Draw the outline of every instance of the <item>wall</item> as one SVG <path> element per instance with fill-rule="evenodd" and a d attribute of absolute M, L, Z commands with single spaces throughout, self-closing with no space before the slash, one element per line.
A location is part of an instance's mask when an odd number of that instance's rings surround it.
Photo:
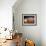
<path fill-rule="evenodd" d="M 12 7 L 16 1 L 16 0 L 0 0 L 0 28 L 3 27 L 3 28 L 5 27 L 8 28 L 10 30 L 12 29 L 12 23 L 14 22 L 12 21 L 12 15 L 14 15 L 12 14 Z M 0 33 L 1 33 L 0 35 L 0 38 L 5 38 L 5 36 L 10 35 L 9 31 L 5 32 L 5 31 L 3 31 L 4 29 L 2 30 L 2 29 L 0 29 Z M 1 33 L 2 32 L 2 33 Z"/>
<path fill-rule="evenodd" d="M 0 0 L 0 27 L 6 27 L 10 29 L 12 29 L 12 8 L 13 4 L 17 1 L 15 0 Z"/>
<path fill-rule="evenodd" d="M 39 0 L 23 0 L 19 5 L 18 4 L 16 8 L 16 5 L 14 5 L 13 10 L 14 18 L 15 22 L 14 20 L 15 28 L 15 30 L 18 30 L 18 32 L 22 32 L 23 33 L 23 37 L 26 39 L 27 37 L 27 39 L 31 39 L 35 41 L 36 45 L 37 46 L 41 46 L 41 25 L 40 27 L 41 21 L 41 12 L 40 14 L 41 10 L 40 12 L 41 8 L 41 1 Z M 22 14 L 37 14 L 37 26 L 22 26 Z M 17 3 L 16 2 L 16 4 L 17 4 Z"/>
<path fill-rule="evenodd" d="M 41 3 L 41 34 L 42 46 L 46 46 L 46 0 L 42 0 Z"/>

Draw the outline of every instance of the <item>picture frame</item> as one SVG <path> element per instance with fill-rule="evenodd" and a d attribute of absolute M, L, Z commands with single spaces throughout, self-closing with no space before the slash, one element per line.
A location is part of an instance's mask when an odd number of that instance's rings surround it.
<path fill-rule="evenodd" d="M 37 24 L 37 14 L 22 14 L 22 26 L 36 26 Z"/>

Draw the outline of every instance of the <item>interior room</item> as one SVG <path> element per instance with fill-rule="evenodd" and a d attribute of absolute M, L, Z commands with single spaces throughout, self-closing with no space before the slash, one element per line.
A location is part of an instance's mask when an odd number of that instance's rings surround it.
<path fill-rule="evenodd" d="M 46 46 L 46 27 L 45 29 L 46 25 L 46 0 L 0 0 L 0 46 Z"/>

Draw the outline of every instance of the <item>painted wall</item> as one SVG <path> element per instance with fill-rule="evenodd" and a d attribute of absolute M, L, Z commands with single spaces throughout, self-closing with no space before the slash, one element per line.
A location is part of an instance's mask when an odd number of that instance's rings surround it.
<path fill-rule="evenodd" d="M 16 1 L 17 0 L 0 0 L 0 27 L 8 27 L 6 28 L 12 29 L 12 7 Z"/>
<path fill-rule="evenodd" d="M 41 34 L 42 46 L 46 46 L 46 0 L 42 0 L 41 3 Z"/>
<path fill-rule="evenodd" d="M 23 33 L 23 37 L 26 39 L 27 37 L 27 39 L 31 39 L 35 41 L 36 45 L 37 46 L 41 46 L 41 25 L 40 27 L 41 23 L 41 1 L 39 0 L 24 0 L 17 6 L 16 7 L 17 4 L 16 2 L 16 5 L 13 6 L 13 8 L 14 20 L 15 30 L 18 30 L 18 32 L 22 32 Z M 22 14 L 37 14 L 37 26 L 22 26 Z"/>
<path fill-rule="evenodd" d="M 3 31 L 4 29 L 3 29 L 5 27 L 8 28 L 10 30 L 12 29 L 12 23 L 14 22 L 12 21 L 12 15 L 14 15 L 12 14 L 12 7 L 16 1 L 16 0 L 0 0 L 0 32 L 1 34 L 0 34 L 0 38 L 5 38 L 5 36 L 8 36 L 9 35 L 10 36 L 10 32 L 7 30 L 7 32 Z M 4 27 L 1 29 L 1 27 Z M 9 37 L 6 37 L 9 38 Z M 2 32 L 2 33 L 1 32 Z"/>

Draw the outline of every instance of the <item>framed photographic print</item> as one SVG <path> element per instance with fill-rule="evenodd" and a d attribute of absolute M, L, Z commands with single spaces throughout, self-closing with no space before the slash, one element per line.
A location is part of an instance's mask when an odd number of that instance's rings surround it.
<path fill-rule="evenodd" d="M 22 25 L 25 26 L 23 25 L 28 26 L 33 26 L 37 25 L 37 14 L 22 14 Z"/>

